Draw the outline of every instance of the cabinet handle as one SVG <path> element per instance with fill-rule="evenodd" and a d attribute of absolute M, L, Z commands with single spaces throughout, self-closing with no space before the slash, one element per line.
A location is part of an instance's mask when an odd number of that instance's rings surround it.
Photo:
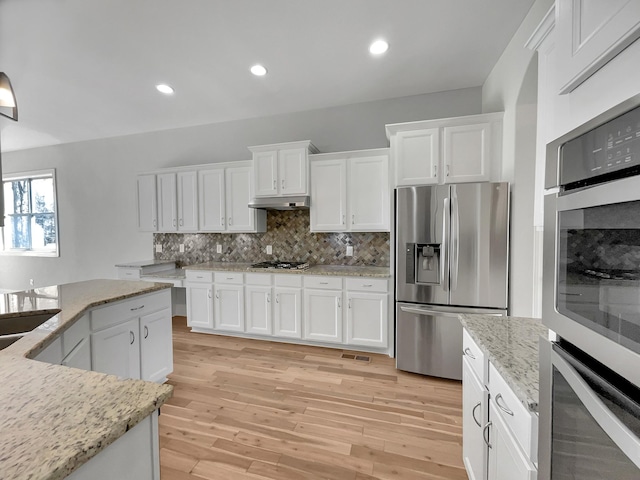
<path fill-rule="evenodd" d="M 183 219 L 180 219 L 179 221 L 179 225 L 182 226 L 183 226 Z"/>
<path fill-rule="evenodd" d="M 371 287 L 374 285 L 372 284 L 363 284 L 362 287 Z"/>
<path fill-rule="evenodd" d="M 330 283 L 328 282 L 319 282 L 320 285 L 327 285 Z"/>
<path fill-rule="evenodd" d="M 132 346 L 135 341 L 135 335 L 133 331 L 130 331 L 130 343 Z"/>
<path fill-rule="evenodd" d="M 434 165 L 433 170 L 433 176 L 436 177 L 437 177 L 437 165 Z"/>
<path fill-rule="evenodd" d="M 477 425 L 478 427 L 482 428 L 482 425 L 478 421 L 475 415 L 477 408 L 481 406 L 481 402 L 478 402 L 474 407 L 472 410 L 472 416 L 474 421 Z"/>
<path fill-rule="evenodd" d="M 212 299 L 210 298 L 212 298 L 212 293 L 210 289 L 208 291 L 208 298 Z"/>
<path fill-rule="evenodd" d="M 346 216 L 344 213 L 342 216 L 342 225 L 345 225 L 346 220 Z"/>
<path fill-rule="evenodd" d="M 221 217 L 221 226 L 224 226 L 225 222 L 224 221 L 224 217 Z"/>
<path fill-rule="evenodd" d="M 173 226 L 176 227 L 177 225 L 177 221 L 175 218 L 171 221 L 173 222 Z"/>
<path fill-rule="evenodd" d="M 483 440 L 488 447 L 488 448 L 492 448 L 491 444 L 489 442 L 488 436 L 486 433 L 491 425 L 492 425 L 492 422 L 490 420 L 484 427 L 482 431 Z"/>
<path fill-rule="evenodd" d="M 282 178 L 281 185 L 282 190 L 286 189 L 285 188 L 285 180 L 283 179 Z"/>
<path fill-rule="evenodd" d="M 276 185 L 276 181 L 274 178 L 273 183 L 273 190 L 276 190 L 277 186 Z"/>
<path fill-rule="evenodd" d="M 450 166 L 448 163 L 446 166 L 446 175 L 447 177 L 450 176 Z"/>
<path fill-rule="evenodd" d="M 504 402 L 502 395 L 503 394 L 498 394 L 495 398 L 496 405 L 502 410 L 509 415 L 512 416 L 514 415 L 514 412 L 508 408 Z M 502 404 L 501 406 L 500 400 L 502 400 Z"/>
<path fill-rule="evenodd" d="M 279 294 L 276 294 L 276 303 L 279 303 Z"/>
<path fill-rule="evenodd" d="M 349 298 L 348 303 L 348 309 L 349 309 L 353 308 L 351 306 L 351 298 Z"/>
<path fill-rule="evenodd" d="M 232 226 L 232 217 L 229 217 L 228 221 L 228 225 L 231 226 Z"/>
<path fill-rule="evenodd" d="M 153 227 L 156 228 L 157 226 L 157 221 L 155 218 L 153 221 Z"/>
<path fill-rule="evenodd" d="M 219 296 L 219 292 L 216 292 L 216 299 L 217 299 L 221 298 Z"/>
<path fill-rule="evenodd" d="M 144 337 L 145 339 L 148 338 L 149 334 L 148 326 L 145 326 L 144 329 Z"/>
<path fill-rule="evenodd" d="M 233 280 L 233 277 L 226 277 L 226 280 Z"/>
<path fill-rule="evenodd" d="M 271 295 L 269 292 L 267 295 L 266 301 L 267 299 L 267 303 L 270 303 L 271 301 Z"/>
<path fill-rule="evenodd" d="M 355 214 L 352 214 L 352 225 L 355 225 Z"/>
<path fill-rule="evenodd" d="M 138 307 L 132 308 L 131 307 L 130 311 L 135 311 L 143 309 L 145 305 L 144 304 Z"/>
<path fill-rule="evenodd" d="M 477 359 L 476 358 L 472 353 L 468 346 L 467 348 L 466 347 L 463 351 L 463 354 L 468 356 L 469 357 L 473 360 Z"/>
<path fill-rule="evenodd" d="M 341 308 L 341 300 L 342 299 L 338 298 L 338 308 Z"/>

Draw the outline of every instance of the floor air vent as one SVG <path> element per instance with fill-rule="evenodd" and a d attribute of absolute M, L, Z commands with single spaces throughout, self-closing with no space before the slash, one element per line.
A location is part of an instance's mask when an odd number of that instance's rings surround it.
<path fill-rule="evenodd" d="M 370 361 L 370 357 L 368 356 L 362 355 L 358 355 L 343 353 L 341 358 L 347 359 L 351 359 L 368 362 Z"/>

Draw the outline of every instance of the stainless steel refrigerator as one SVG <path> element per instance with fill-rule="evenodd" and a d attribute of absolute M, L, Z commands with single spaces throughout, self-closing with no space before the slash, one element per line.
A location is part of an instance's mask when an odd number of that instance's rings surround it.
<path fill-rule="evenodd" d="M 461 313 L 477 313 L 493 315 L 506 315 L 508 303 L 508 242 L 509 220 L 509 183 L 471 183 L 463 184 L 408 187 L 397 188 L 396 195 L 396 355 L 398 369 L 445 378 L 462 379 L 462 326 L 457 316 Z"/>

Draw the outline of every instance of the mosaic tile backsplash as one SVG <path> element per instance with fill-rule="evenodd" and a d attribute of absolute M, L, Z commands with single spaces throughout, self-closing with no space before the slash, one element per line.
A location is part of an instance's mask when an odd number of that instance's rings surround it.
<path fill-rule="evenodd" d="M 295 211 L 267 211 L 267 232 L 254 234 L 187 233 L 162 233 L 154 234 L 154 244 L 162 244 L 163 252 L 154 254 L 156 260 L 173 260 L 180 266 L 215 261 L 243 262 L 280 261 L 293 261 L 308 262 L 315 265 L 390 266 L 390 235 L 386 232 L 362 233 L 313 233 L 309 231 L 310 222 L 309 211 L 299 210 Z M 346 257 L 346 245 L 351 245 L 355 248 L 353 257 Z M 273 255 L 267 255 L 265 251 L 267 245 L 273 245 Z M 216 244 L 222 245 L 223 254 L 216 253 Z M 179 244 L 185 244 L 185 253 L 179 253 Z"/>

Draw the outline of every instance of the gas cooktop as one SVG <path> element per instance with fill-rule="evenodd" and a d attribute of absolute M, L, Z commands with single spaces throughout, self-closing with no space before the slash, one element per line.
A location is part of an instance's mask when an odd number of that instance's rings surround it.
<path fill-rule="evenodd" d="M 272 262 L 263 262 L 251 265 L 251 268 L 270 269 L 282 269 L 297 270 L 301 270 L 309 268 L 309 263 L 303 262 L 281 262 L 276 261 Z"/>

